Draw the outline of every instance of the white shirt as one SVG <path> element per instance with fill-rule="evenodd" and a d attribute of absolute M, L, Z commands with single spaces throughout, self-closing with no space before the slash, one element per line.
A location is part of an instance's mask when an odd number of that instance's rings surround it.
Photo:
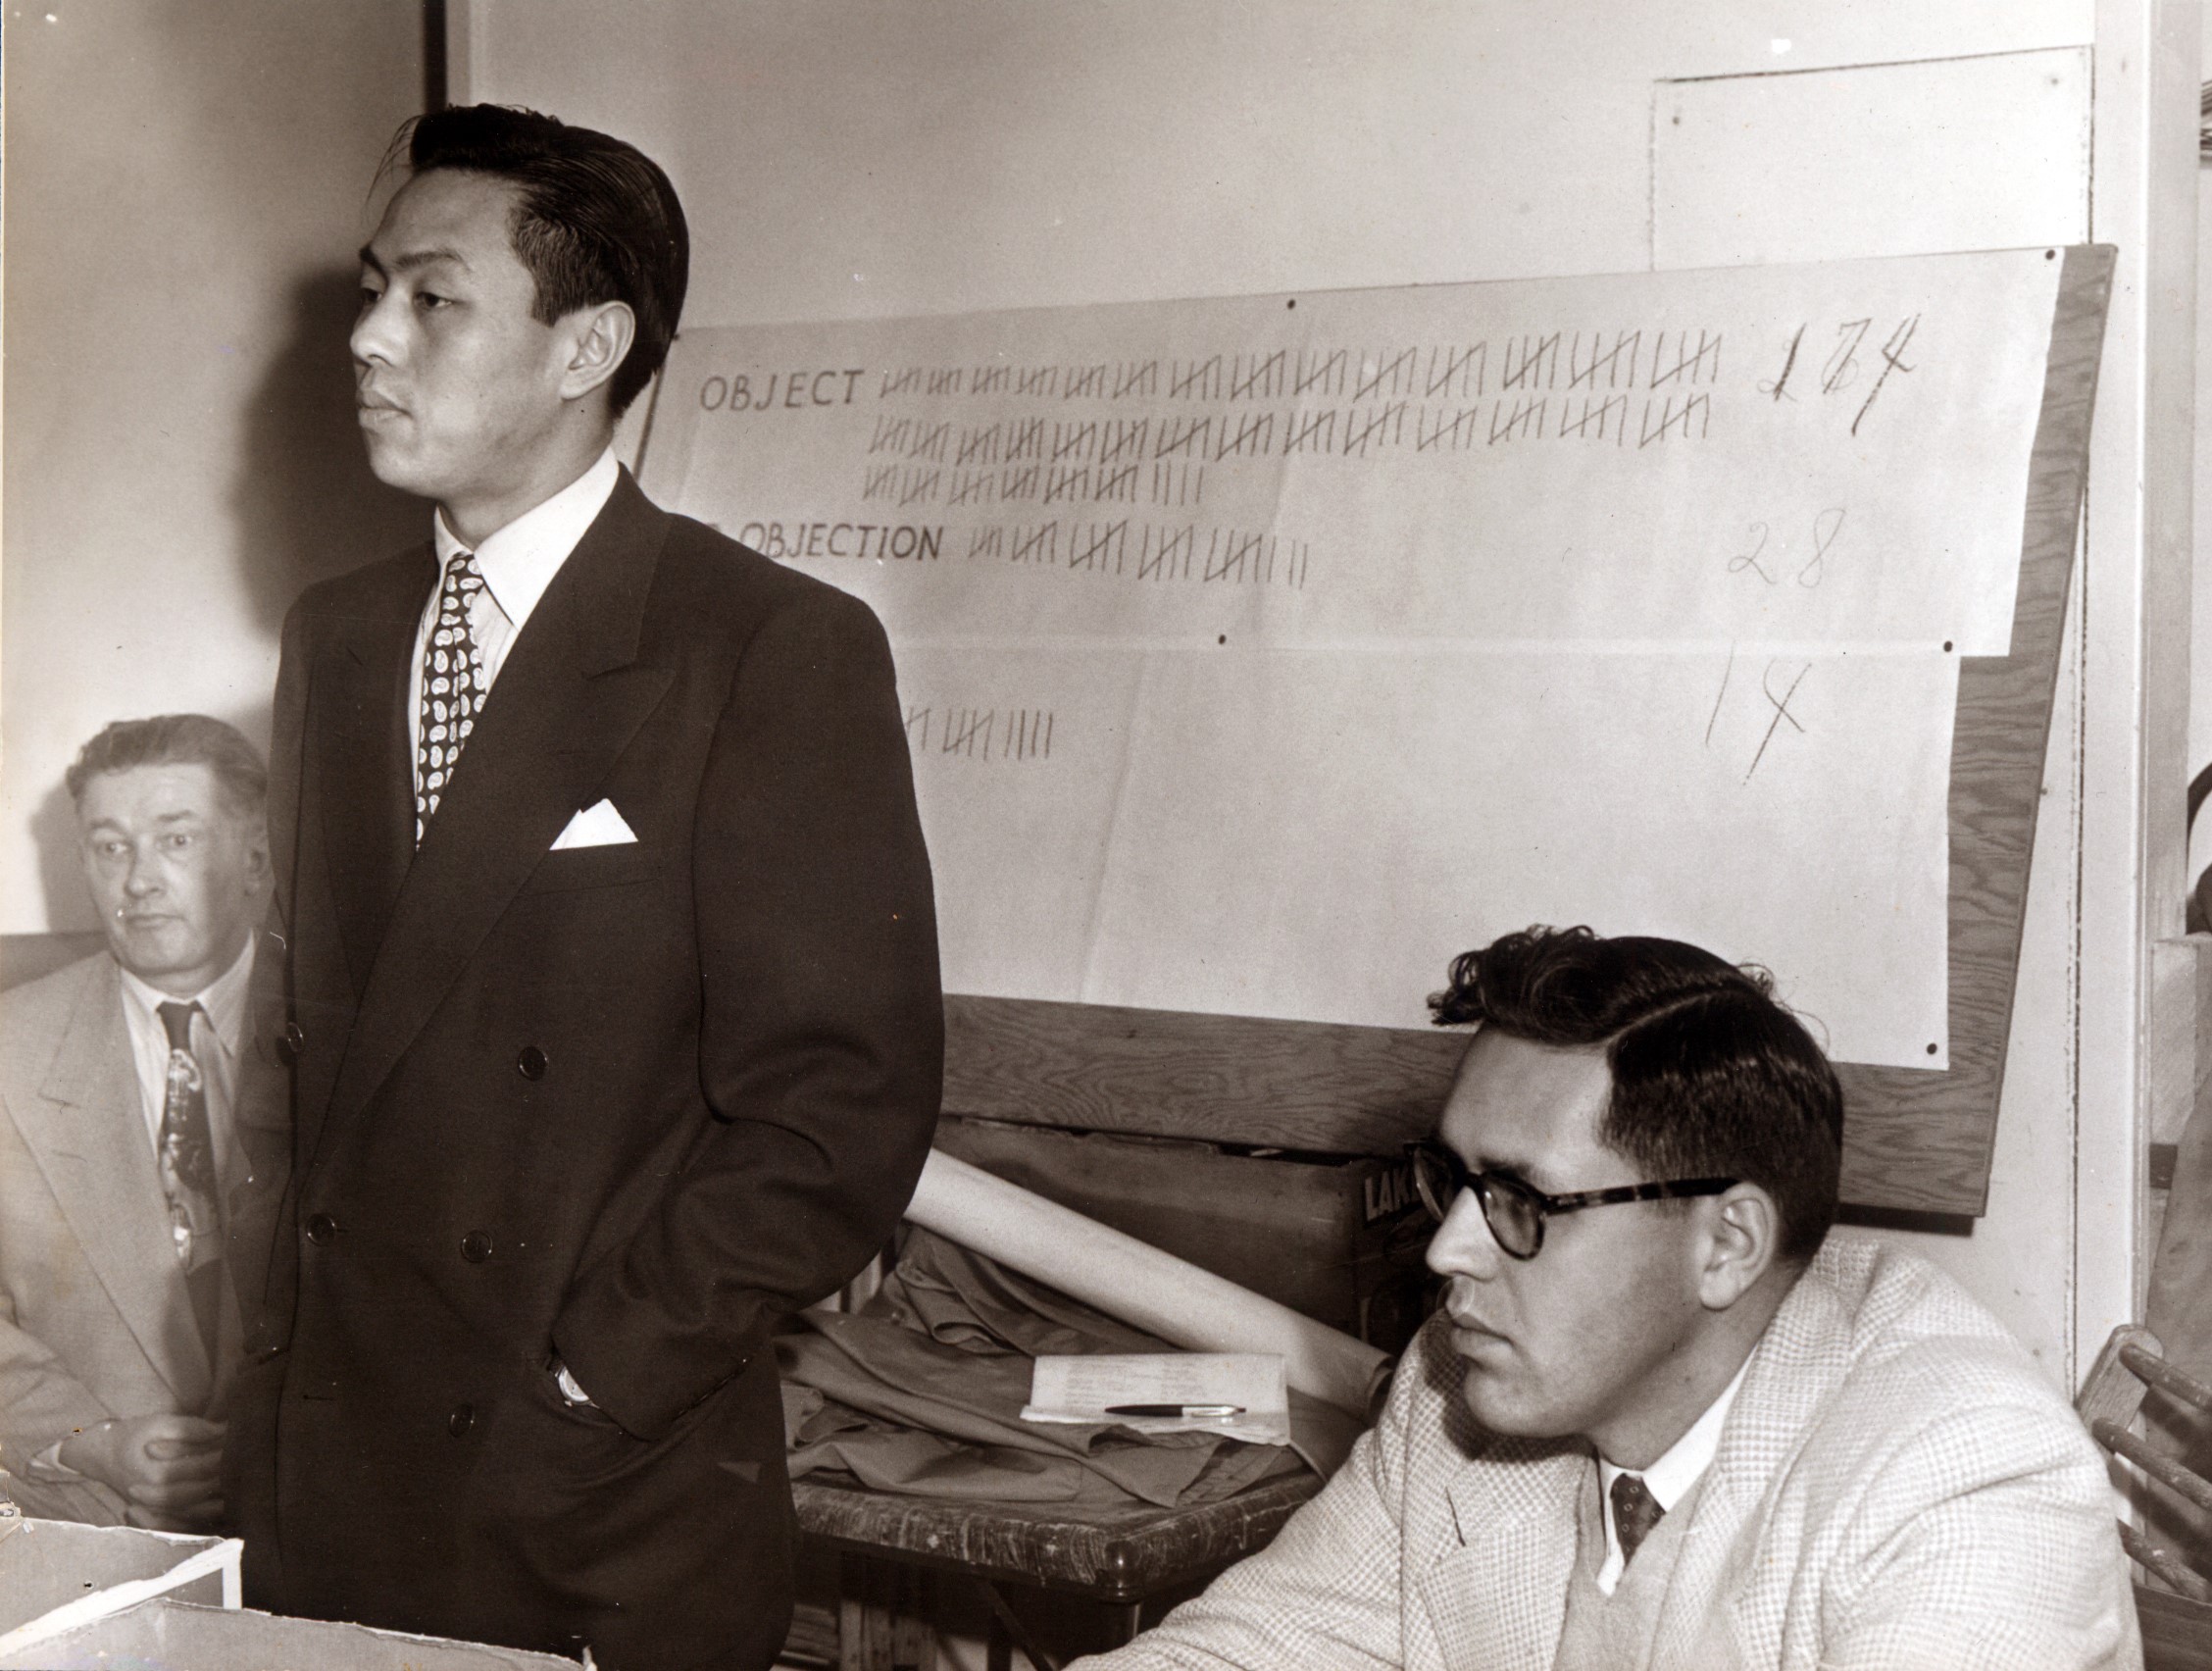
<path fill-rule="evenodd" d="M 120 970 L 124 1009 L 150 1144 L 158 1155 L 171 1044 L 157 1006 L 172 1001 L 197 1002 L 201 1012 L 191 1019 L 192 1053 L 199 1064 L 206 1087 L 208 1113 L 219 1172 L 227 1159 L 231 1145 L 230 1118 L 239 1055 L 248 1019 L 251 974 L 258 936 L 249 933 L 244 949 L 227 969 L 198 994 L 181 1000 L 156 988 L 126 969 Z"/>
<path fill-rule="evenodd" d="M 1702 1476 L 1713 1460 L 1728 1416 L 1750 1362 L 1748 1354 L 1729 1384 L 1684 1435 L 1641 1475 L 1645 1487 L 1662 1510 L 1671 1512 Z M 1601 1593 L 1612 1595 L 1627 1564 L 1619 1540 L 1611 1497 L 1613 1482 L 1627 1471 L 1599 1456 L 1600 1492 L 1606 1542 L 1606 1556 L 1596 1580 Z"/>
<path fill-rule="evenodd" d="M 490 689 L 523 628 L 562 567 L 612 495 L 621 472 L 612 444 L 588 470 L 570 484 L 489 535 L 474 548 L 485 584 L 471 603 L 470 620 L 481 669 L 479 692 Z M 408 722 L 418 788 L 420 781 L 422 670 L 426 648 L 437 617 L 445 568 L 455 553 L 471 549 L 448 530 L 441 512 L 433 513 L 433 539 L 440 577 L 429 597 L 418 628 L 409 682 Z"/>

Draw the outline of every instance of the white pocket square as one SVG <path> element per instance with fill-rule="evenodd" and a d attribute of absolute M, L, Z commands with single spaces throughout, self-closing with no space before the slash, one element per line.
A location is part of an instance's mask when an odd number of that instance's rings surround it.
<path fill-rule="evenodd" d="M 638 838 L 611 801 L 603 798 L 595 804 L 575 814 L 549 850 L 555 851 L 617 844 L 635 844 Z"/>

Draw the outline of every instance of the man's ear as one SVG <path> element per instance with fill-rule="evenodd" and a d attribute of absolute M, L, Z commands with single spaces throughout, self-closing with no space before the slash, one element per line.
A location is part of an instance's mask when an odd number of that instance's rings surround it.
<path fill-rule="evenodd" d="M 1776 1262 L 1782 1231 L 1777 1206 L 1766 1190 L 1754 1184 L 1736 1184 L 1722 1194 L 1697 1203 L 1703 1221 L 1698 1275 L 1699 1301 L 1709 1310 L 1726 1310 L 1749 1291 Z"/>
<path fill-rule="evenodd" d="M 564 318 L 560 327 L 571 348 L 559 388 L 563 399 L 578 400 L 608 382 L 624 362 L 636 336 L 635 316 L 628 305 L 616 299 L 576 310 Z"/>
<path fill-rule="evenodd" d="M 274 874 L 266 829 L 260 822 L 248 825 L 245 840 L 246 851 L 245 858 L 247 886 L 250 892 L 259 893 L 273 883 Z"/>

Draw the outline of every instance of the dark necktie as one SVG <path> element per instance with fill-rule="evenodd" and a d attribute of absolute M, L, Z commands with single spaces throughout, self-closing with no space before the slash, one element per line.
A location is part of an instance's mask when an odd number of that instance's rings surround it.
<path fill-rule="evenodd" d="M 420 843 L 449 781 L 482 699 L 480 653 L 473 633 L 470 607 L 485 585 L 474 552 L 457 551 L 449 558 L 439 592 L 437 615 L 426 646 L 421 684 L 416 802 L 416 842 Z"/>
<path fill-rule="evenodd" d="M 1625 1564 L 1633 1559 L 1641 1544 L 1662 1518 L 1665 1511 L 1637 1474 L 1622 1473 L 1616 1477 L 1610 1491 L 1615 1529 Z"/>
<path fill-rule="evenodd" d="M 223 1246 L 214 1151 L 205 1080 L 191 1041 L 192 1017 L 200 1010 L 196 1002 L 168 1001 L 157 1006 L 169 1042 L 158 1157 L 159 1174 L 169 1202 L 173 1242 L 186 1277 L 196 1320 L 211 1355 L 217 1346 L 223 1261 Z"/>

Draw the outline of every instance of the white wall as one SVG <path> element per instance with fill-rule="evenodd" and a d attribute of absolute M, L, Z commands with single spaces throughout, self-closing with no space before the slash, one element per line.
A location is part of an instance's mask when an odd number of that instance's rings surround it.
<path fill-rule="evenodd" d="M 467 0 L 471 96 L 531 103 L 630 137 L 667 165 L 687 201 L 698 242 L 688 319 L 715 324 L 1643 269 L 1649 262 L 1649 106 L 1654 79 L 2085 45 L 2092 39 L 2092 0 L 1874 0 L 1845 7 L 1818 0 L 1549 0 L 1543 5 L 1445 0 L 1359 7 L 1309 0 L 677 0 L 642 8 L 612 0 L 563 0 L 555 29 L 538 0 Z"/>
<path fill-rule="evenodd" d="M 2121 242 L 2123 278 L 2098 414 L 2097 527 L 2070 624 L 1989 1212 L 1969 1238 L 1911 1236 L 1992 1303 L 2067 1386 L 2109 1323 L 2134 1310 L 2142 1056 L 2153 1025 L 2141 978 L 2147 937 L 2179 931 L 2178 807 L 2160 822 L 2141 817 L 2143 776 L 2181 749 L 2147 715 L 2144 680 L 2187 650 L 2144 619 L 2143 552 L 2157 546 L 2145 494 L 2170 496 L 2142 414 L 2161 400 L 2168 454 L 2186 432 L 2187 399 L 2145 383 L 2145 360 L 2173 324 L 2143 277 L 2154 256 L 2149 111 L 2174 126 L 2176 17 L 2187 17 L 2185 80 L 2194 81 L 2194 8 L 2146 0 L 1738 0 L 1346 6 L 1339 0 L 1143 0 L 1037 5 L 1029 0 L 671 0 L 654 6 L 565 0 L 555 28 L 536 0 L 469 0 L 457 23 L 466 96 L 528 104 L 630 137 L 667 165 L 684 197 L 696 238 L 688 321 L 696 326 L 1643 269 L 1653 262 L 1652 98 L 1658 80 L 2096 46 L 2096 236 Z M 1881 207 L 1906 194 L 1932 247 L 1974 247 L 1991 195 L 2018 198 L 2030 219 L 2070 203 L 2076 221 L 2034 230 L 2035 239 L 2079 236 L 2089 180 L 2025 177 L 2016 150 L 1954 144 L 1942 169 L 1860 169 L 1884 107 L 1878 71 L 1858 116 L 1846 100 L 1803 143 L 1832 151 L 1837 201 L 1792 208 L 1833 217 L 1836 252 L 1897 248 Z M 2093 624 L 2079 609 L 2084 594 L 2106 604 Z"/>
<path fill-rule="evenodd" d="M 420 0 L 360 0 L 304 6 L 289 0 L 40 0 L 7 7 L 5 68 L 7 280 L 0 733 L 0 933 L 90 926 L 74 863 L 62 772 L 79 744 L 111 719 L 174 710 L 212 711 L 265 741 L 281 614 L 306 580 L 380 554 L 420 532 L 421 513 L 368 477 L 353 420 L 345 338 L 353 311 L 365 193 L 388 138 L 423 97 Z"/>

